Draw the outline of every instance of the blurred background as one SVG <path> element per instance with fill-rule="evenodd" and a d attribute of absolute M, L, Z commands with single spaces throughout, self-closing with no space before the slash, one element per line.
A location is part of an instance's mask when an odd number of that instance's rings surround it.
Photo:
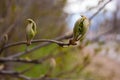
<path fill-rule="evenodd" d="M 18 58 L 22 58 L 28 60 L 47 58 L 42 64 L 34 64 L 14 62 L 1 62 L 0 65 L 0 70 L 7 70 L 7 71 L 11 70 L 20 72 L 29 68 L 30 69 L 23 73 L 26 76 L 33 78 L 37 78 L 47 74 L 49 77 L 54 78 L 59 78 L 62 80 L 116 80 L 120 80 L 120 75 L 119 77 L 120 71 L 120 44 L 119 46 L 120 40 L 120 22 L 119 24 L 120 18 L 120 0 L 113 0 L 107 4 L 99 13 L 92 18 L 91 23 L 90 29 L 83 43 L 80 44 L 76 46 L 72 46 L 66 47 L 63 48 L 55 44 L 51 44 L 46 46 L 44 46 L 30 53 L 21 56 Z M 68 34 L 72 33 L 72 30 L 77 19 L 79 19 L 82 14 L 88 17 L 89 18 L 103 6 L 108 0 L 0 0 L 0 37 L 4 34 L 8 33 L 8 40 L 7 44 L 26 40 L 25 34 L 25 30 L 27 23 L 26 19 L 30 18 L 34 20 L 36 22 L 37 26 L 37 34 L 34 39 L 51 39 Z M 1 57 L 5 57 L 5 58 L 18 53 L 20 52 L 24 52 L 26 48 L 26 45 L 18 45 L 20 46 L 11 47 L 4 50 L 0 56 Z M 3 80 L 23 80 L 9 75 L 1 75 L 0 73 L 0 79 Z M 41 43 L 34 43 L 36 44 L 32 44 L 29 48 L 30 49 L 35 48 L 33 47 L 43 44 Z M 67 42 L 69 41 L 67 40 L 61 40 Z M 52 57 L 47 57 L 47 56 L 51 56 Z"/>

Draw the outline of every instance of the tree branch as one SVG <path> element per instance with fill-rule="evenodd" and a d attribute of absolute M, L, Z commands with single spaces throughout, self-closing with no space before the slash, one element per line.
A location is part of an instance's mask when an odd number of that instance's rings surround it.
<path fill-rule="evenodd" d="M 0 70 L 0 75 L 8 75 L 19 78 L 26 80 L 30 80 L 30 78 L 19 73 L 19 72 L 14 71 L 10 71 L 6 70 L 8 71 L 4 70 Z"/>
<path fill-rule="evenodd" d="M 55 55 L 52 55 L 50 54 L 46 56 L 41 58 L 42 59 L 38 59 L 32 60 L 32 59 L 30 60 L 26 59 L 14 58 L 8 57 L 10 58 L 0 58 L 0 63 L 11 62 L 16 62 L 27 63 L 40 64 L 41 64 L 45 61 L 51 58 L 52 57 L 56 58 L 61 56 L 65 53 L 59 53 Z"/>
<path fill-rule="evenodd" d="M 73 45 L 69 43 L 65 43 L 60 41 L 49 39 L 40 39 L 36 40 L 32 40 L 31 43 L 46 42 L 54 43 L 60 46 L 66 46 Z M 19 45 L 23 45 L 23 44 L 27 45 L 27 41 L 22 41 L 18 42 L 12 43 L 5 45 L 6 46 L 2 49 L 4 49 L 15 46 Z"/>
<path fill-rule="evenodd" d="M 20 78 L 26 80 L 71 80 L 69 79 L 64 79 L 54 78 L 50 78 L 45 76 L 37 78 L 31 78 L 23 75 L 19 72 L 16 71 L 12 71 L 0 70 L 0 75 L 7 75 L 12 76 L 18 78 Z"/>
<path fill-rule="evenodd" d="M 48 42 L 44 43 L 34 47 L 35 48 L 30 49 L 26 51 L 17 53 L 13 55 L 6 57 L 9 58 L 13 58 L 21 56 L 27 53 L 30 53 L 44 46 L 50 45 L 51 43 L 52 42 Z M 55 38 L 54 40 L 60 40 L 72 38 L 72 34 L 68 35 L 66 35 Z"/>
<path fill-rule="evenodd" d="M 40 64 L 45 60 L 40 59 L 42 60 L 33 60 L 21 59 L 9 58 L 0 58 L 0 63 L 9 62 L 15 62 L 28 63 Z"/>
<path fill-rule="evenodd" d="M 89 19 L 92 20 L 101 10 L 102 12 L 102 10 L 106 5 L 112 1 L 113 0 L 108 0 L 105 4 L 94 13 Z"/>

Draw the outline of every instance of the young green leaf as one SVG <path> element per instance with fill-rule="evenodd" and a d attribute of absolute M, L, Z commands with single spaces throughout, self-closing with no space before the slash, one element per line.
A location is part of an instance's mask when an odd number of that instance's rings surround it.
<path fill-rule="evenodd" d="M 80 40 L 80 41 L 84 39 L 84 37 L 85 37 L 90 25 L 90 23 L 89 19 L 85 16 L 82 15 L 81 17 L 83 18 L 78 19 L 75 24 L 73 30 L 73 38 L 74 39 L 70 40 L 71 44 L 77 44 L 75 42 L 79 40 Z"/>
<path fill-rule="evenodd" d="M 28 23 L 26 29 L 26 35 L 27 41 L 27 45 L 30 45 L 31 43 L 31 41 L 35 36 L 37 32 L 36 27 L 36 23 L 31 19 L 27 19 Z"/>

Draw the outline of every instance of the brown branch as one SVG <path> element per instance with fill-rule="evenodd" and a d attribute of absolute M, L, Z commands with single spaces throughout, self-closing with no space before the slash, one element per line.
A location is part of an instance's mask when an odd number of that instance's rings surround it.
<path fill-rule="evenodd" d="M 22 59 L 10 58 L 12 59 L 4 58 L 0 58 L 0 63 L 5 62 L 16 62 L 27 63 L 40 64 L 41 64 L 45 61 L 51 58 L 52 57 L 56 58 L 61 56 L 65 54 L 66 53 L 59 53 L 55 55 L 52 55 L 50 54 L 46 56 L 41 59 L 37 60 L 30 60 Z M 33 79 L 28 79 L 31 80 L 71 80 L 69 79 L 65 79 L 51 78 L 47 78 L 49 77 L 45 75 L 39 78 Z M 33 67 L 36 65 L 33 65 L 28 68 L 20 72 L 19 73 L 19 74 L 23 74 L 28 71 Z M 22 75 L 21 75 L 21 76 L 25 77 Z M 17 74 L 18 74 L 18 73 L 17 72 Z"/>
<path fill-rule="evenodd" d="M 10 71 L 0 70 L 0 75 L 8 75 L 19 78 L 26 80 L 32 80 L 28 77 L 23 75 L 18 72 L 14 71 Z"/>
<path fill-rule="evenodd" d="M 101 10 L 102 12 L 102 10 L 106 5 L 112 1 L 113 0 L 110 0 L 108 1 L 100 8 L 88 19 L 92 20 Z"/>
<path fill-rule="evenodd" d="M 20 59 L 14 58 L 0 58 L 0 63 L 11 62 L 16 62 L 27 63 L 40 64 L 41 64 L 46 60 L 52 57 L 53 56 L 50 55 L 46 56 L 41 59 L 36 59 L 34 60 L 30 59 L 32 60 L 25 59 L 21 59 L 19 58 Z"/>
<path fill-rule="evenodd" d="M 31 43 L 46 42 L 54 43 L 60 46 L 67 46 L 72 45 L 70 43 L 66 43 L 59 41 L 48 39 L 40 39 L 36 40 L 32 40 Z M 6 46 L 2 49 L 7 49 L 7 48 L 19 45 L 23 45 L 23 44 L 27 45 L 27 41 L 22 41 L 18 42 L 12 43 L 5 45 Z"/>
<path fill-rule="evenodd" d="M 42 60 L 33 60 L 21 59 L 9 58 L 0 58 L 0 63 L 7 62 L 15 62 L 28 63 L 40 64 L 45 60 L 40 59 Z"/>
<path fill-rule="evenodd" d="M 0 58 L 0 63 L 11 62 L 16 62 L 27 63 L 40 64 L 41 64 L 45 61 L 51 58 L 52 57 L 56 58 L 61 56 L 65 53 L 59 53 L 55 55 L 50 54 L 40 59 L 38 59 L 32 60 L 31 58 L 31 60 L 19 58 L 13 58 L 11 57 L 7 58 L 9 57 L 5 58 Z"/>
<path fill-rule="evenodd" d="M 30 53 L 44 46 L 50 45 L 51 43 L 52 42 L 47 42 L 45 43 L 44 43 L 34 47 L 35 48 L 30 49 L 26 51 L 17 53 L 6 58 L 13 58 L 21 56 L 27 53 Z M 54 40 L 60 40 L 72 38 L 72 34 L 68 35 L 66 35 L 55 38 Z"/>
<path fill-rule="evenodd" d="M 49 56 L 46 56 L 41 59 L 36 59 L 34 60 L 30 59 L 32 60 L 23 59 L 11 58 L 12 57 L 6 58 L 0 58 L 0 62 L 2 63 L 7 62 L 15 62 L 28 63 L 38 64 L 42 64 L 43 62 L 51 57 L 51 55 L 47 55 Z"/>
<path fill-rule="evenodd" d="M 67 80 L 65 79 L 53 78 L 45 77 L 35 78 L 31 78 L 21 74 L 21 73 L 16 71 L 12 71 L 0 70 L 0 75 L 7 75 L 18 78 L 26 80 Z M 69 80 L 71 79 L 66 79 Z"/>

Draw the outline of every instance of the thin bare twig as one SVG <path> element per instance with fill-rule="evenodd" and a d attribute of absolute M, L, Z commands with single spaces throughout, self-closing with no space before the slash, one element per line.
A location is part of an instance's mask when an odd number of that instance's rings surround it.
<path fill-rule="evenodd" d="M 21 59 L 9 58 L 0 58 L 0 63 L 7 62 L 15 62 L 28 63 L 40 64 L 45 60 L 33 60 Z"/>
<path fill-rule="evenodd" d="M 71 79 L 66 79 L 54 78 L 43 77 L 35 78 L 31 78 L 21 74 L 21 73 L 16 71 L 12 71 L 0 70 L 0 75 L 7 75 L 12 76 L 18 78 L 20 78 L 26 80 L 69 80 Z"/>
<path fill-rule="evenodd" d="M 31 43 L 46 42 L 48 42 L 55 43 L 60 46 L 68 46 L 72 44 L 68 43 L 65 43 L 63 42 L 50 39 L 38 39 L 36 40 L 32 40 Z M 6 46 L 2 49 L 5 49 L 13 46 L 22 45 L 24 44 L 27 45 L 27 41 L 21 41 L 19 42 L 12 43 L 5 45 Z"/>
<path fill-rule="evenodd" d="M 16 62 L 27 63 L 40 64 L 41 64 L 46 60 L 52 57 L 53 56 L 49 55 L 44 57 L 40 59 L 31 60 L 33 59 L 29 60 L 27 59 L 23 59 L 11 58 L 0 58 L 0 63 L 9 62 Z M 56 56 L 57 56 L 57 55 L 56 54 Z"/>
<path fill-rule="evenodd" d="M 6 70 L 8 71 L 4 70 L 0 70 L 0 75 L 8 75 L 19 78 L 26 80 L 32 80 L 28 77 L 23 75 L 18 72 L 14 71 L 10 71 Z"/>
<path fill-rule="evenodd" d="M 65 53 L 59 53 L 55 55 L 50 54 L 41 58 L 42 59 L 37 59 L 31 60 L 33 59 L 29 60 L 31 59 L 27 60 L 29 59 L 16 58 L 0 58 L 0 63 L 11 62 L 15 62 L 28 63 L 37 64 L 41 64 L 45 61 L 51 58 L 52 57 L 57 58 L 55 57 L 59 57 Z"/>
<path fill-rule="evenodd" d="M 24 55 L 24 54 L 32 52 L 44 46 L 50 45 L 52 43 L 50 42 L 45 42 L 47 43 L 43 43 L 39 45 L 34 47 L 34 48 L 27 50 L 27 53 L 26 51 L 17 53 L 13 55 L 6 57 L 9 58 L 14 58 Z M 72 34 L 68 35 L 66 35 L 55 38 L 54 40 L 60 40 L 72 38 Z"/>
<path fill-rule="evenodd" d="M 92 20 L 101 10 L 102 12 L 102 10 L 106 5 L 112 1 L 113 0 L 110 0 L 108 1 L 100 8 L 88 19 Z"/>

